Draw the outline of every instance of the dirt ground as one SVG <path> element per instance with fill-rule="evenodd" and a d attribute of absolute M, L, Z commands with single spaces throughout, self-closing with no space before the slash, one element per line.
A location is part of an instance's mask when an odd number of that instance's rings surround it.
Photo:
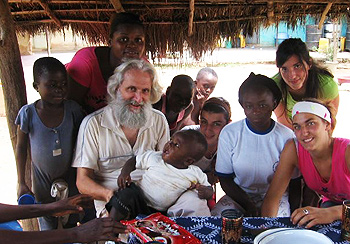
<path fill-rule="evenodd" d="M 278 71 L 276 67 L 273 63 L 275 56 L 275 49 L 251 49 L 241 49 L 217 50 L 211 55 L 206 55 L 206 62 L 197 62 L 192 68 L 188 64 L 180 66 L 180 62 L 176 61 L 174 67 L 163 66 L 157 68 L 160 80 L 164 88 L 168 86 L 175 75 L 180 74 L 186 74 L 190 76 L 194 79 L 199 69 L 205 66 L 213 66 L 219 77 L 219 81 L 216 88 L 211 96 L 222 96 L 230 102 L 232 109 L 232 121 L 236 121 L 244 118 L 244 113 L 238 102 L 238 89 L 241 83 L 249 76 L 250 72 L 272 76 Z M 14 156 L 11 145 L 5 117 L 0 117 L 0 154 L 2 158 L 2 163 L 0 163 L 0 182 L 1 188 L 0 203 L 16 204 L 16 184 L 17 180 Z M 339 86 L 340 94 L 340 102 L 339 111 L 337 117 L 338 123 L 333 136 L 350 138 L 350 131 L 348 127 L 350 119 L 349 111 L 347 107 L 350 103 L 350 84 L 344 84 Z M 28 103 L 32 103 L 39 98 L 38 94 L 32 87 L 32 65 L 36 59 L 47 55 L 43 52 L 28 56 L 23 56 L 22 60 L 27 87 L 27 93 Z M 51 53 L 63 63 L 69 62 L 75 53 L 73 51 L 68 53 Z M 350 76 L 350 70 L 346 64 L 344 65 L 339 65 L 335 73 L 335 77 Z M 344 53 L 343 58 L 349 60 L 350 53 Z M 171 63 L 168 59 L 166 63 Z"/>

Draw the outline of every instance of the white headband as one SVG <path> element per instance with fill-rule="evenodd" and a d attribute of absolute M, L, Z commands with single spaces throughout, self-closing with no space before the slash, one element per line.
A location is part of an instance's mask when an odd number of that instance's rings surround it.
<path fill-rule="evenodd" d="M 318 103 L 306 101 L 302 101 L 295 104 L 292 111 L 292 119 L 296 114 L 301 113 L 310 113 L 320 117 L 321 118 L 331 123 L 331 118 L 329 110 L 323 105 Z"/>

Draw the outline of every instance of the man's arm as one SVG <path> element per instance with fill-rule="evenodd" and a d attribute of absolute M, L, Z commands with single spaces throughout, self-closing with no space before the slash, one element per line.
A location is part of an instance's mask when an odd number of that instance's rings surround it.
<path fill-rule="evenodd" d="M 93 169 L 86 168 L 80 167 L 82 168 L 77 168 L 77 178 L 76 182 L 78 189 L 80 193 L 87 194 L 91 196 L 95 199 L 98 200 L 102 200 L 108 202 L 113 195 L 113 190 L 107 188 L 95 182 Z"/>

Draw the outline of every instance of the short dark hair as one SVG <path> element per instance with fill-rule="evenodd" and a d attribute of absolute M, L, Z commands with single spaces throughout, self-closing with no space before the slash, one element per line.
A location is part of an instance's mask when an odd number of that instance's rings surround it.
<path fill-rule="evenodd" d="M 231 117 L 231 109 L 230 105 L 228 101 L 222 97 L 212 97 L 204 102 L 204 104 L 201 110 L 201 115 L 203 110 L 211 113 L 220 113 L 224 114 L 226 122 L 228 123 L 230 121 Z"/>
<path fill-rule="evenodd" d="M 205 136 L 200 132 L 196 130 L 190 129 L 188 130 L 181 130 L 176 132 L 176 134 L 178 133 L 184 136 L 186 141 L 191 143 L 190 144 L 193 146 L 193 150 L 191 150 L 192 157 L 197 161 L 201 159 L 205 154 L 207 150 L 208 146 Z"/>
<path fill-rule="evenodd" d="M 281 99 L 282 95 L 280 90 L 275 81 L 268 77 L 260 74 L 256 75 L 252 72 L 251 72 L 249 76 L 242 84 L 239 89 L 239 95 L 238 93 L 239 98 L 239 102 L 242 106 L 243 104 L 243 95 L 248 91 L 255 90 L 259 90 L 262 88 L 264 88 L 272 92 L 274 98 L 276 102 L 276 106 L 278 105 Z"/>
<path fill-rule="evenodd" d="M 36 88 L 39 83 L 40 78 L 44 73 L 55 72 L 59 71 L 65 73 L 63 74 L 67 74 L 66 68 L 65 67 L 58 59 L 51 57 L 43 57 L 38 59 L 34 62 L 33 69 L 33 87 Z"/>
<path fill-rule="evenodd" d="M 126 24 L 137 25 L 143 28 L 144 27 L 143 24 L 138 15 L 132 13 L 126 12 L 115 13 L 111 18 L 110 25 L 110 38 L 112 38 L 114 33 L 115 32 L 116 32 L 120 24 L 121 25 Z"/>
<path fill-rule="evenodd" d="M 184 86 L 182 85 L 188 84 L 189 88 L 191 88 L 193 90 L 195 88 L 195 84 L 193 80 L 190 76 L 182 74 L 180 75 L 178 75 L 173 78 L 171 83 L 170 87 L 173 87 L 179 85 Z"/>

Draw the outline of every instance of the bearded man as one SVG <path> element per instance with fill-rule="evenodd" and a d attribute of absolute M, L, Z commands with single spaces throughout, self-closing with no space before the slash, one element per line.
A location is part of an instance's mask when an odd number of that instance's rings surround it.
<path fill-rule="evenodd" d="M 165 116 L 159 111 L 152 109 L 151 104 L 157 102 L 162 94 L 162 90 L 159 84 L 156 72 L 152 65 L 142 60 L 129 60 L 118 67 L 108 81 L 108 86 L 109 104 L 105 107 L 85 117 L 80 127 L 79 131 L 74 159 L 72 166 L 77 168 L 77 186 L 80 192 L 90 195 L 95 199 L 96 217 L 101 217 L 106 215 L 105 205 L 113 195 L 114 191 L 118 189 L 117 180 L 121 170 L 127 160 L 131 157 L 149 150 L 162 150 L 164 145 L 170 138 L 168 125 Z M 136 172 L 131 175 L 133 180 L 138 179 L 142 172 Z"/>

